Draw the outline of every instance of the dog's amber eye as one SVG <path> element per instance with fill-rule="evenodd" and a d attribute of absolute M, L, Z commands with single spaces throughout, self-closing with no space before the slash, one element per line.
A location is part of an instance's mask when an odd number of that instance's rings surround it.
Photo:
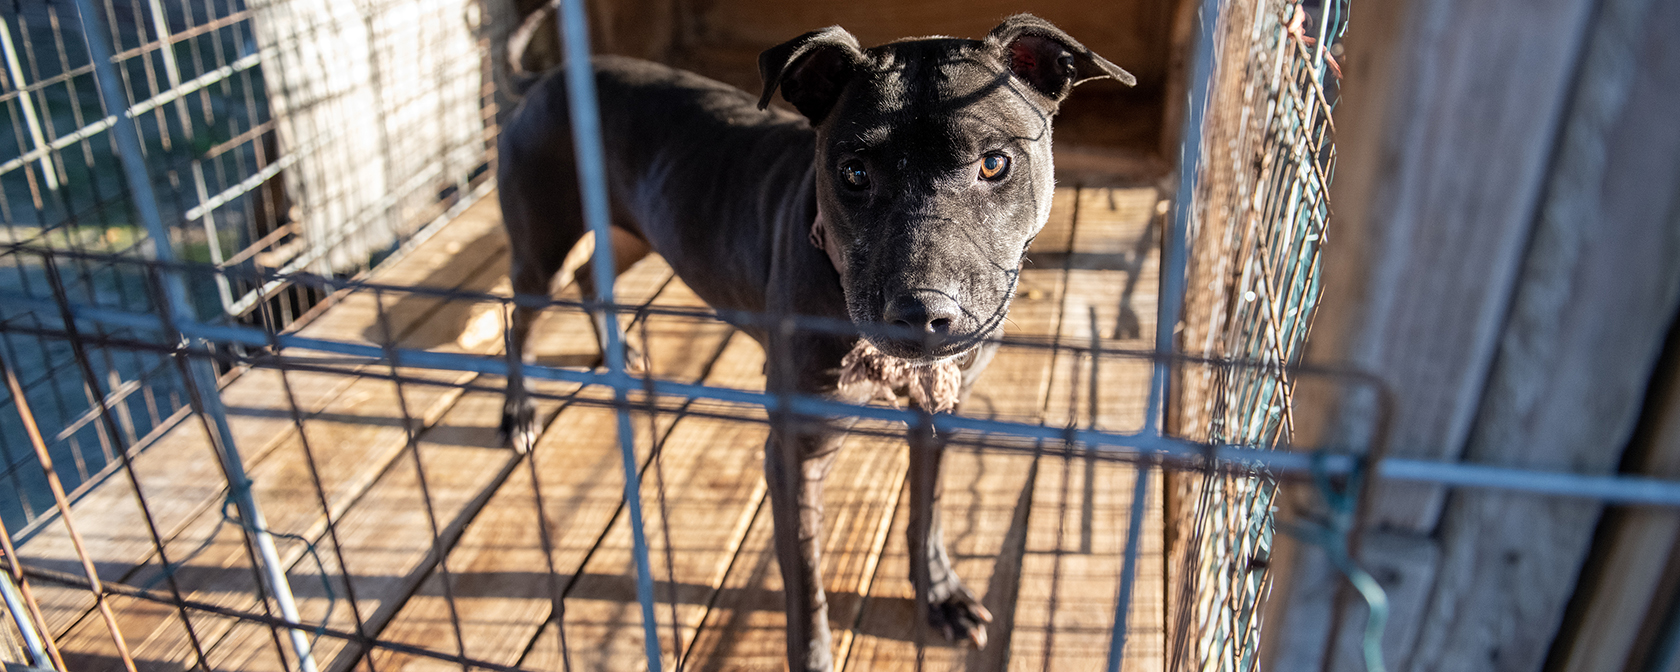
<path fill-rule="evenodd" d="M 999 180 L 1007 173 L 1010 163 L 1009 157 L 1001 154 L 988 154 L 982 158 L 980 174 L 981 178 L 987 180 Z"/>
<path fill-rule="evenodd" d="M 839 169 L 841 180 L 850 190 L 862 190 L 870 187 L 870 179 L 867 170 L 861 161 L 851 160 L 842 164 Z"/>

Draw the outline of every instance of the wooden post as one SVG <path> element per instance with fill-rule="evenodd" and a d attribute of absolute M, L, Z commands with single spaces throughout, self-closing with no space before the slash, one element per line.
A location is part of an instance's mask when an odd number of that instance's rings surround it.
<path fill-rule="evenodd" d="M 1680 11 L 1649 0 L 1547 0 L 1517 5 L 1481 0 L 1413 0 L 1361 5 L 1347 37 L 1345 96 L 1337 116 L 1340 165 L 1332 193 L 1335 212 L 1325 269 L 1326 292 L 1309 349 L 1310 362 L 1351 364 L 1386 380 L 1397 404 L 1388 439 L 1392 455 L 1591 473 L 1614 471 L 1641 409 L 1645 387 L 1680 296 L 1680 198 L 1680 135 L 1674 131 L 1678 51 L 1663 38 L 1680 28 Z M 1389 590 L 1393 612 L 1384 645 L 1389 670 L 1538 670 L 1545 662 L 1600 515 L 1596 502 L 1379 484 L 1369 503 L 1363 562 Z M 1280 537 L 1277 587 L 1267 614 L 1269 669 L 1364 669 L 1355 650 L 1364 608 L 1352 606 L 1318 552 Z M 1322 396 L 1300 400 L 1298 436 L 1307 446 L 1342 435 L 1369 420 L 1357 405 Z"/>

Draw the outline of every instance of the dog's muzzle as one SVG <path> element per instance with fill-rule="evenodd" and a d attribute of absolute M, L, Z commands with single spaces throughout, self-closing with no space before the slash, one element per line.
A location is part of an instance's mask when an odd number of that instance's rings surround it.
<path fill-rule="evenodd" d="M 930 362 L 949 358 L 964 353 L 977 345 L 979 340 L 965 328 L 964 312 L 959 304 L 946 293 L 922 290 L 900 294 L 887 303 L 881 315 L 880 322 L 885 328 L 870 336 L 883 353 L 914 362 Z"/>

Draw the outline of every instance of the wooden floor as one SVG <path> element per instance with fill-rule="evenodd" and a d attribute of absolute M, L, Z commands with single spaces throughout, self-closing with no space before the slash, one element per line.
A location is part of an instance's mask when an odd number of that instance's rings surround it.
<path fill-rule="evenodd" d="M 553 400 L 539 405 L 546 430 L 527 459 L 495 445 L 501 395 L 461 389 L 468 382 L 499 389 L 499 379 L 410 369 L 402 373 L 444 384 L 393 384 L 381 364 L 359 373 L 247 370 L 223 390 L 240 449 L 293 585 L 302 619 L 434 651 L 537 670 L 634 670 L 646 667 L 613 412 L 597 406 Z M 996 617 L 985 651 L 932 645 L 924 650 L 924 670 L 1097 670 L 1106 660 L 1135 474 L 1127 465 L 1021 452 L 954 450 L 946 461 L 945 533 L 958 570 Z M 761 465 L 763 424 L 664 412 L 636 419 L 665 669 L 783 670 L 783 616 Z M 243 611 L 263 613 L 241 526 L 224 518 L 225 482 L 201 423 L 183 421 L 134 460 L 133 480 L 118 473 L 78 502 L 72 519 L 103 579 Z M 1143 236 L 1157 205 L 1153 190 L 1062 190 L 1048 227 L 1035 243 L 1008 325 L 1009 332 L 1089 342 L 1093 319 L 1108 348 L 1147 348 L 1155 326 L 1156 254 Z M 853 435 L 827 482 L 824 576 L 830 596 L 837 659 L 848 670 L 915 670 L 918 653 L 904 537 L 906 455 L 901 439 Z M 1095 386 L 1089 357 L 1006 347 L 981 381 L 965 413 L 1063 426 L 1071 421 L 1114 429 L 1140 428 L 1149 369 L 1139 361 L 1104 360 Z M 346 296 L 300 331 L 308 337 L 379 342 L 491 356 L 501 351 L 500 314 L 489 306 L 406 295 Z M 200 649 L 215 670 L 295 670 L 268 627 L 191 610 L 191 635 L 175 607 L 117 596 L 110 603 L 128 649 L 142 669 L 191 669 Z M 385 284 L 506 292 L 506 241 L 490 197 L 372 279 Z M 631 329 L 661 377 L 748 389 L 762 386 L 762 350 L 722 323 L 656 317 Z M 121 669 L 112 636 L 88 592 L 35 580 L 32 587 L 72 670 Z M 1158 488 L 1150 496 L 1124 670 L 1163 670 L 1162 521 Z M 323 670 L 462 669 L 459 664 L 381 648 L 365 658 L 338 638 L 320 636 L 314 654 Z M 538 325 L 535 352 L 544 363 L 577 364 L 594 357 L 595 344 L 582 317 L 556 314 Z M 654 256 L 629 269 L 617 287 L 621 302 L 702 305 Z M 29 566 L 80 575 L 81 567 L 65 525 L 55 521 L 30 538 L 19 553 Z M 168 569 L 155 552 L 146 514 L 164 540 Z M 1125 270 L 1139 249 L 1147 252 L 1136 279 Z M 298 433 L 288 393 L 307 419 Z M 543 390 L 565 396 L 573 387 L 547 383 Z"/>

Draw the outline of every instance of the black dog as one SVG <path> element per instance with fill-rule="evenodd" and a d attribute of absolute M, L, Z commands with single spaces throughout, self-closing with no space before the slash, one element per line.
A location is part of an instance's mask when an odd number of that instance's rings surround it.
<path fill-rule="evenodd" d="M 757 97 L 703 77 L 649 62 L 613 57 L 595 58 L 619 270 L 655 250 L 697 294 L 717 309 L 745 313 L 849 318 L 858 334 L 783 333 L 752 321 L 739 325 L 766 347 L 769 388 L 866 403 L 876 388 L 842 384 L 842 361 L 865 351 L 932 380 L 945 370 L 951 399 L 959 404 L 994 353 L 1026 249 L 1047 219 L 1052 201 L 1051 117 L 1076 83 L 1096 78 L 1134 79 L 1041 18 L 1020 14 L 1004 21 L 983 40 L 932 38 L 900 41 L 865 50 L 838 26 L 808 33 L 761 54 L 762 95 Z M 565 256 L 584 233 L 563 80 L 557 73 L 534 85 L 500 136 L 500 197 L 513 252 L 511 275 L 516 293 L 545 296 Z M 831 640 L 820 573 L 822 485 L 847 426 L 845 422 L 776 423 L 766 446 L 765 464 L 786 597 L 789 663 L 794 670 L 831 670 Z M 911 433 L 911 577 L 926 620 L 948 639 L 984 645 L 990 616 L 950 568 L 937 517 L 942 438 L 920 429 Z M 529 442 L 531 411 L 514 377 L 503 426 L 516 442 Z M 512 338 L 516 354 L 528 334 L 533 312 L 523 308 L 516 313 Z M 799 115 L 766 108 L 778 86 Z M 589 272 L 576 275 L 586 297 L 593 294 Z"/>

